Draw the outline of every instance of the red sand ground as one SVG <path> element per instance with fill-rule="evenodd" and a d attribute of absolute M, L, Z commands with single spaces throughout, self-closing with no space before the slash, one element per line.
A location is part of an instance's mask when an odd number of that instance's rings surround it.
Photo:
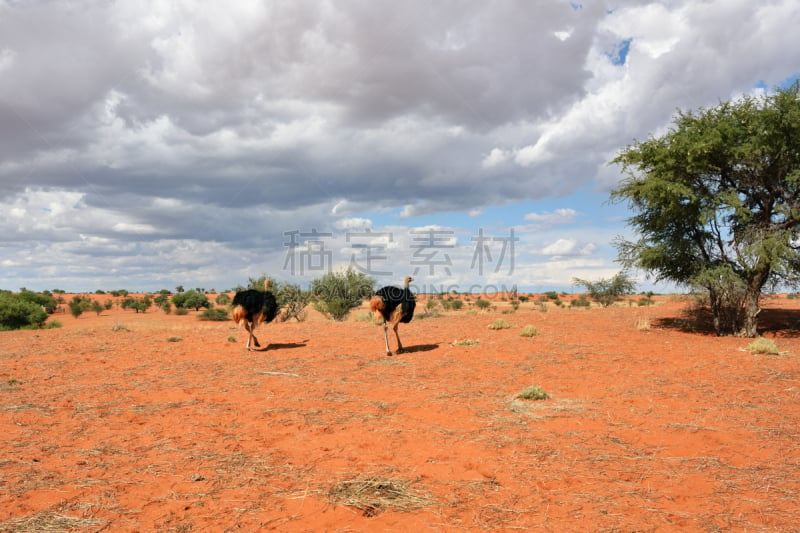
<path fill-rule="evenodd" d="M 800 301 L 781 298 L 765 302 L 763 321 L 782 353 L 756 356 L 745 349 L 751 340 L 683 330 L 686 303 L 665 297 L 655 307 L 620 306 L 607 309 L 548 308 L 544 313 L 532 300 L 510 315 L 507 302 L 485 312 L 450 312 L 399 327 L 409 353 L 385 357 L 381 327 L 355 319 L 337 324 L 312 315 L 307 321 L 263 325 L 257 332 L 268 351 L 247 352 L 245 333 L 230 322 L 199 322 L 194 313 L 184 316 L 117 310 L 80 316 L 55 315 L 64 328 L 0 333 L 0 531 L 514 531 L 799 531 L 800 516 Z M 539 402 L 514 399 L 528 385 L 540 385 L 552 398 Z M 367 479 L 381 482 L 345 501 L 346 492 Z M 508 330 L 486 328 L 499 317 L 513 325 Z M 541 332 L 530 339 L 519 335 L 527 323 Z M 453 346 L 453 340 L 480 340 L 475 346 Z"/>

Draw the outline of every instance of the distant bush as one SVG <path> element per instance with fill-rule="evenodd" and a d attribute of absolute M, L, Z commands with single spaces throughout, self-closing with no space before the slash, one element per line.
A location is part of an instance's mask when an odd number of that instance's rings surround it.
<path fill-rule="evenodd" d="M 175 315 L 183 316 L 184 315 L 188 315 L 189 311 L 188 309 L 180 307 L 177 307 L 174 312 Z"/>
<path fill-rule="evenodd" d="M 221 293 L 216 297 L 215 302 L 216 304 L 224 306 L 229 304 L 231 302 L 231 298 L 225 293 Z"/>
<path fill-rule="evenodd" d="M 574 299 L 570 302 L 570 307 L 587 307 L 587 308 L 591 306 L 591 302 L 587 299 L 586 295 L 581 294 L 578 298 Z"/>
<path fill-rule="evenodd" d="M 522 330 L 522 331 L 519 336 L 527 337 L 539 336 L 539 332 L 534 326 L 530 325 L 526 325 Z"/>
<path fill-rule="evenodd" d="M 185 292 L 180 292 L 172 297 L 172 302 L 176 308 L 183 308 L 188 309 L 192 308 L 198 311 L 202 307 L 207 309 L 211 307 L 211 304 L 206 295 L 194 290 L 190 290 Z"/>
<path fill-rule="evenodd" d="M 631 294 L 635 288 L 635 282 L 624 272 L 620 272 L 611 278 L 607 279 L 601 279 L 594 282 L 585 280 L 578 278 L 573 278 L 573 284 L 584 286 L 589 293 L 590 297 L 604 307 L 608 307 L 615 302 L 620 300 L 622 295 Z"/>
<path fill-rule="evenodd" d="M 86 297 L 75 295 L 72 299 L 68 304 L 69 310 L 73 317 L 79 318 L 81 314 L 91 308 L 91 300 Z"/>
<path fill-rule="evenodd" d="M 450 310 L 457 311 L 463 308 L 463 300 L 446 300 L 442 302 L 442 306 L 444 310 L 448 311 Z"/>
<path fill-rule="evenodd" d="M 225 321 L 229 319 L 228 312 L 225 308 L 215 308 L 213 309 L 206 309 L 198 315 L 198 319 L 206 321 Z"/>
<path fill-rule="evenodd" d="M 480 310 L 484 310 L 488 308 L 491 304 L 489 301 L 485 300 L 479 298 L 475 303 L 475 306 L 479 308 Z"/>
<path fill-rule="evenodd" d="M 557 292 L 555 291 L 549 291 L 544 293 L 544 295 L 547 299 L 552 300 L 558 300 L 559 297 Z"/>

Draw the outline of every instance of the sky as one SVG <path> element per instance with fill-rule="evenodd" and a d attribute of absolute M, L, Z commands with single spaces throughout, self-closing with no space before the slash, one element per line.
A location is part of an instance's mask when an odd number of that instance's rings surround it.
<path fill-rule="evenodd" d="M 623 176 L 610 162 L 627 145 L 667 131 L 678 110 L 693 110 L 778 87 L 800 75 L 799 0 L 565 1 L 561 0 L 317 1 L 0 1 L 0 289 L 172 291 L 177 286 L 223 291 L 262 275 L 303 286 L 326 273 L 353 266 L 375 279 L 378 285 L 398 284 L 409 274 L 419 292 L 580 291 L 573 278 L 596 281 L 619 273 L 615 238 L 633 238 L 627 206 L 607 202 Z M 634 271 L 639 290 L 669 292 L 675 289 Z"/>

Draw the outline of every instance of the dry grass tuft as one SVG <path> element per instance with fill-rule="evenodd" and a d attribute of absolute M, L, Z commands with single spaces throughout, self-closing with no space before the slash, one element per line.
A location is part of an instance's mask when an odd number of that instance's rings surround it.
<path fill-rule="evenodd" d="M 453 346 L 475 346 L 481 343 L 480 342 L 479 340 L 469 339 L 456 339 L 458 340 L 454 340 L 451 344 Z"/>
<path fill-rule="evenodd" d="M 650 321 L 648 317 L 640 317 L 636 320 L 635 325 L 636 329 L 640 331 L 648 331 L 651 329 L 651 325 Z"/>
<path fill-rule="evenodd" d="M 511 326 L 508 322 L 502 319 L 496 319 L 493 323 L 488 326 L 489 329 L 497 330 L 500 329 L 509 329 Z"/>
<path fill-rule="evenodd" d="M 776 355 L 780 353 L 775 342 L 770 339 L 762 337 L 758 337 L 747 346 L 747 350 L 753 354 L 763 354 Z"/>
<path fill-rule="evenodd" d="M 42 511 L 28 517 L 16 518 L 4 522 L 0 522 L 0 532 L 4 533 L 8 532 L 21 533 L 41 533 L 83 530 L 91 526 L 99 526 L 101 522 L 92 518 L 71 517 L 50 511 Z"/>
<path fill-rule="evenodd" d="M 357 508 L 367 517 L 375 516 L 384 510 L 391 509 L 397 511 L 412 511 L 426 506 L 431 503 L 429 498 L 409 489 L 408 484 L 403 481 L 375 476 L 370 476 L 351 480 L 341 481 L 332 487 L 328 492 L 329 501 L 334 504 L 344 505 Z"/>

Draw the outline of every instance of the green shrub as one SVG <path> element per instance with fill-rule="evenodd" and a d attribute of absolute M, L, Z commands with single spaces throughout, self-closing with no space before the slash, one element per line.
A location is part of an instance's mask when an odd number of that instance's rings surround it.
<path fill-rule="evenodd" d="M 479 308 L 480 310 L 484 310 L 488 308 L 491 304 L 489 301 L 485 300 L 479 298 L 475 303 L 475 306 Z"/>
<path fill-rule="evenodd" d="M 199 311 L 199 308 L 202 307 L 207 309 L 211 307 L 211 304 L 206 295 L 191 289 L 190 291 L 182 292 L 173 296 L 172 301 L 176 308 L 182 308 L 186 309 L 191 308 L 195 309 L 195 311 Z"/>
<path fill-rule="evenodd" d="M 330 272 L 312 281 L 311 289 L 314 299 L 314 307 L 329 318 L 338 321 L 344 320 L 351 310 L 360 306 L 364 298 L 371 296 L 374 292 L 374 280 L 365 274 L 349 267 L 347 270 L 339 272 Z"/>
<path fill-rule="evenodd" d="M 534 326 L 530 325 L 525 325 L 520 334 L 521 336 L 526 337 L 531 337 L 538 336 L 539 332 Z"/>
<path fill-rule="evenodd" d="M 0 330 L 12 330 L 26 328 L 37 328 L 42 327 L 47 318 L 47 313 L 43 310 L 41 305 L 14 294 L 8 291 L 0 291 Z"/>
<path fill-rule="evenodd" d="M 591 303 L 585 295 L 579 295 L 578 298 L 571 301 L 570 304 L 571 307 L 586 307 L 586 308 L 590 307 Z"/>
<path fill-rule="evenodd" d="M 212 309 L 206 309 L 198 315 L 198 319 L 206 321 L 225 321 L 229 319 L 228 312 L 226 309 L 220 308 L 216 308 Z"/>
<path fill-rule="evenodd" d="M 516 398 L 521 399 L 528 400 L 532 400 L 536 401 L 548 399 L 549 395 L 542 389 L 538 386 L 528 386 L 523 391 L 516 395 Z"/>
<path fill-rule="evenodd" d="M 181 307 L 176 307 L 175 312 L 174 310 L 175 315 L 177 315 L 181 316 L 186 315 L 189 313 L 188 309 Z"/>

